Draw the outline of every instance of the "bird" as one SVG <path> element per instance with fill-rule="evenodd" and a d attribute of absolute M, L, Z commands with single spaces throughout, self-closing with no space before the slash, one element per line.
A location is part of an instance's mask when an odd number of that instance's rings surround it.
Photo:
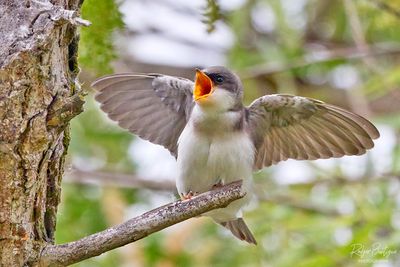
<path fill-rule="evenodd" d="M 189 199 L 198 194 L 237 180 L 243 180 L 242 190 L 246 193 L 244 198 L 235 201 L 226 207 L 208 212 L 204 215 L 211 217 L 215 222 L 230 230 L 235 237 L 251 244 L 257 244 L 256 239 L 243 219 L 243 209 L 249 202 L 254 194 L 253 172 L 288 159 L 303 160 L 310 160 L 342 157 L 346 155 L 361 155 L 374 146 L 374 139 L 379 138 L 379 131 L 371 122 L 361 116 L 336 106 L 311 98 L 286 94 L 270 94 L 259 97 L 248 106 L 243 105 L 243 86 L 239 76 L 224 66 L 214 66 L 203 69 L 195 69 L 195 80 L 155 73 L 127 73 L 115 74 L 102 77 L 93 82 L 92 87 L 97 91 L 95 98 L 100 104 L 100 108 L 121 127 L 155 144 L 164 146 L 177 160 L 178 175 L 176 181 L 177 190 L 182 199 Z"/>

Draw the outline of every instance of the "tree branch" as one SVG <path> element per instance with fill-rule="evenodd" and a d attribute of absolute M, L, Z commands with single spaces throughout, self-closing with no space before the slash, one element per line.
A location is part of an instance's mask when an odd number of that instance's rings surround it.
<path fill-rule="evenodd" d="M 380 9 L 390 14 L 391 14 L 399 19 L 400 19 L 400 10 L 398 10 L 381 0 L 370 0 L 368 1 L 372 3 Z"/>
<path fill-rule="evenodd" d="M 344 9 L 349 22 L 350 27 L 352 34 L 352 38 L 359 52 L 367 54 L 370 54 L 369 47 L 365 37 L 361 21 L 359 17 L 356 5 L 352 0 L 343 0 L 344 5 Z M 376 72 L 380 73 L 376 63 L 373 57 L 366 56 L 360 59 L 366 64 L 367 67 Z"/>
<path fill-rule="evenodd" d="M 136 241 L 165 228 L 214 209 L 226 207 L 229 203 L 240 198 L 244 197 L 245 193 L 241 189 L 242 181 L 237 181 L 214 190 L 206 192 L 186 201 L 177 201 L 160 207 L 129 220 L 119 225 L 110 228 L 104 231 L 88 236 L 76 241 L 64 244 L 47 246 L 42 252 L 41 259 L 41 263 L 45 266 L 63 266 L 72 264 L 101 254 L 108 251 Z"/>
<path fill-rule="evenodd" d="M 70 172 L 65 174 L 63 181 L 70 183 L 108 185 L 117 187 L 130 188 L 142 188 L 159 191 L 168 191 L 172 192 L 176 191 L 175 183 L 166 179 L 162 180 L 158 178 L 154 179 L 145 179 L 131 174 L 117 173 L 94 171 L 85 171 L 75 168 Z"/>
<path fill-rule="evenodd" d="M 144 179 L 135 175 L 117 173 L 113 173 L 93 171 L 85 171 L 74 168 L 73 171 L 66 175 L 63 180 L 64 182 L 86 184 L 96 184 L 102 186 L 110 185 L 111 186 L 126 188 L 138 188 L 159 191 L 165 191 L 176 192 L 176 188 L 173 182 L 166 180 L 162 181 L 158 178 L 150 179 Z M 334 207 L 325 206 L 299 199 L 294 198 L 289 195 L 278 195 L 270 194 L 266 195 L 260 190 L 256 190 L 257 199 L 262 202 L 266 202 L 278 205 L 282 205 L 307 212 L 321 214 L 327 216 L 341 216 L 340 212 Z M 340 176 L 335 176 L 324 179 L 319 179 L 295 185 L 292 187 L 311 187 L 320 184 L 325 184 L 333 186 L 342 186 L 348 184 L 356 184 L 361 183 L 366 184 L 374 182 L 387 181 L 390 179 L 400 179 L 400 176 L 393 173 L 384 173 L 379 176 L 373 177 L 366 176 L 362 178 L 355 180 L 348 179 Z M 257 184 L 255 188 L 262 188 L 262 184 Z"/>
<path fill-rule="evenodd" d="M 357 49 L 362 53 L 370 54 L 369 46 L 364 35 L 364 31 L 362 25 L 358 12 L 356 5 L 353 0 L 343 0 L 344 8 L 352 34 L 352 38 L 355 44 Z M 368 99 L 361 89 L 360 83 L 356 84 L 358 85 L 353 86 L 352 90 L 345 90 L 345 95 L 349 103 L 354 111 L 358 114 L 368 117 L 372 116 L 371 110 L 369 107 Z M 361 59 L 365 66 L 374 73 L 382 75 L 382 71 L 374 57 L 367 56 Z"/>
<path fill-rule="evenodd" d="M 262 64 L 250 67 L 243 71 L 240 76 L 246 79 L 255 78 L 261 76 L 270 75 L 304 67 L 315 64 L 345 59 L 346 60 L 350 60 L 361 59 L 367 57 L 373 57 L 395 55 L 400 54 L 400 47 L 396 46 L 375 44 L 366 47 L 365 51 L 361 51 L 356 47 L 343 48 L 327 51 L 314 52 L 296 60 L 292 60 L 291 64 L 275 63 Z"/>
<path fill-rule="evenodd" d="M 325 216 L 340 216 L 341 214 L 336 208 L 325 206 L 315 204 L 311 202 L 308 202 L 285 195 L 258 195 L 258 200 L 275 204 L 280 205 L 284 205 L 291 208 L 296 209 L 307 212 L 317 214 L 321 214 Z"/>

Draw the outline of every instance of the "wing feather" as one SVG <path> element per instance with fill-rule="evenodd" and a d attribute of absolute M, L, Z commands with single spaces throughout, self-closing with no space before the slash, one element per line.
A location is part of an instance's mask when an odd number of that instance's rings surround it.
<path fill-rule="evenodd" d="M 264 96 L 254 101 L 248 108 L 249 115 L 247 122 L 248 129 L 256 149 L 256 155 L 253 168 L 259 169 L 291 158 L 301 160 L 337 157 L 348 155 L 361 155 L 374 146 L 373 139 L 379 138 L 379 132 L 373 124 L 361 116 L 332 105 L 314 99 L 289 95 L 276 95 Z"/>
<path fill-rule="evenodd" d="M 282 143 L 282 139 L 277 130 L 275 129 L 271 131 L 271 138 L 275 140 L 276 141 L 274 144 L 274 153 L 272 157 L 273 163 L 277 163 L 277 162 L 281 161 L 281 156 L 283 156 L 282 149 L 283 144 Z"/>
<path fill-rule="evenodd" d="M 313 160 L 321 157 L 313 142 L 309 139 L 310 134 L 309 133 L 304 131 L 303 128 L 299 127 L 293 127 L 294 133 L 296 136 L 297 141 L 298 139 L 298 143 L 302 144 L 303 149 L 306 153 L 309 159 Z M 288 148 L 290 151 L 289 147 L 288 145 Z M 290 140 L 287 141 L 290 142 Z"/>
<path fill-rule="evenodd" d="M 123 74 L 116 74 L 103 77 L 95 81 L 92 85 L 98 92 L 94 98 L 101 103 L 101 109 L 106 112 L 111 119 L 117 121 L 120 126 L 141 137 L 154 143 L 162 145 L 168 149 L 175 157 L 177 153 L 177 141 L 186 124 L 193 106 L 192 94 L 193 82 L 189 80 L 182 78 L 158 74 L 140 74 L 127 73 Z"/>
<path fill-rule="evenodd" d="M 271 136 L 266 136 L 266 144 L 269 144 L 268 148 L 272 149 L 270 150 L 272 151 L 268 151 L 265 146 L 264 149 L 263 158 L 260 158 L 260 163 L 261 169 L 265 163 L 269 163 L 267 164 L 272 165 L 272 156 L 271 156 L 273 153 L 274 147 L 273 143 L 269 142 L 271 141 Z"/>
<path fill-rule="evenodd" d="M 330 150 L 331 144 L 325 140 L 318 134 L 317 134 L 314 130 L 313 124 L 309 123 L 311 124 L 299 124 L 298 127 L 302 129 L 304 133 L 309 133 L 310 136 L 309 136 L 320 155 L 321 158 L 324 158 L 333 157 L 334 155 L 331 149 Z"/>
<path fill-rule="evenodd" d="M 340 156 L 345 155 L 349 153 L 356 153 L 358 150 L 356 144 L 351 141 L 344 133 L 349 130 L 347 128 L 339 129 L 333 124 L 331 122 L 320 119 L 315 119 L 314 122 L 319 128 L 321 132 L 324 132 L 323 135 L 332 145 L 332 149 L 338 152 Z"/>

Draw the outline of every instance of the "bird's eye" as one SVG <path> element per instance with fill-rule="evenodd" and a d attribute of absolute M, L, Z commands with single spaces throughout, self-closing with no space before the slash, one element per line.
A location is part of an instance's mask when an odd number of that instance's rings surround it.
<path fill-rule="evenodd" d="M 223 77 L 218 75 L 218 77 L 217 75 L 215 79 L 217 83 L 221 83 L 224 82 L 224 78 Z"/>

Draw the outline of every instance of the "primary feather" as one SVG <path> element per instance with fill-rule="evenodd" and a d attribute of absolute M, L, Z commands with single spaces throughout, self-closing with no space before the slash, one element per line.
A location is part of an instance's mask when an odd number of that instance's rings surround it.
<path fill-rule="evenodd" d="M 142 138 L 163 146 L 169 150 L 176 158 L 177 154 L 177 141 L 185 126 L 193 106 L 192 94 L 193 82 L 189 80 L 160 74 L 132 74 L 128 73 L 107 76 L 97 80 L 92 85 L 98 92 L 95 99 L 101 103 L 101 108 L 112 120 L 117 121 L 119 125 Z"/>
<path fill-rule="evenodd" d="M 256 153 L 254 168 L 259 169 L 288 159 L 311 160 L 322 158 L 339 157 L 346 155 L 361 155 L 374 146 L 373 139 L 379 138 L 379 133 L 375 126 L 363 117 L 340 108 L 314 99 L 290 95 L 277 94 L 264 96 L 255 100 L 248 108 L 248 127 L 255 145 Z"/>

